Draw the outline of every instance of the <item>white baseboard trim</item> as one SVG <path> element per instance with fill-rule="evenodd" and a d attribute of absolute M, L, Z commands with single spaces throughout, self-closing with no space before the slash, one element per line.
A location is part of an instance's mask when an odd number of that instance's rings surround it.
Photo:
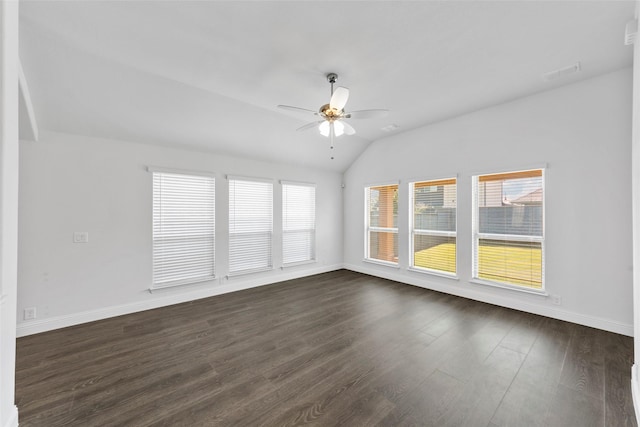
<path fill-rule="evenodd" d="M 214 296 L 247 289 L 342 269 L 342 264 L 295 270 L 293 268 L 269 276 L 261 275 L 259 277 L 241 276 L 223 280 L 227 283 L 221 284 L 214 282 L 205 285 L 183 288 L 173 288 L 152 293 L 144 292 L 149 295 L 149 299 L 132 303 L 106 307 L 82 312 L 19 323 L 16 330 L 17 337 L 21 337 L 75 325 L 162 307 Z"/>
<path fill-rule="evenodd" d="M 526 312 L 608 331 L 628 336 L 633 336 L 634 330 L 633 325 L 583 314 L 535 304 L 525 301 L 516 301 L 511 298 L 506 298 L 477 291 L 472 286 L 460 287 L 463 282 L 456 282 L 456 286 L 448 286 L 425 278 L 399 274 L 397 270 L 392 271 L 351 264 L 344 264 L 345 269 L 428 289 L 466 298 L 491 304 Z"/>
<path fill-rule="evenodd" d="M 640 401 L 639 403 L 640 395 L 640 388 L 638 382 L 638 378 L 637 371 L 635 363 L 631 369 L 631 384 L 632 398 L 634 407 L 634 411 L 636 415 L 636 420 L 639 420 L 638 414 L 640 414 Z"/>
<path fill-rule="evenodd" d="M 4 427 L 17 427 L 18 425 L 18 410 L 17 406 L 13 405 L 12 405 L 9 416 L 4 424 Z"/>

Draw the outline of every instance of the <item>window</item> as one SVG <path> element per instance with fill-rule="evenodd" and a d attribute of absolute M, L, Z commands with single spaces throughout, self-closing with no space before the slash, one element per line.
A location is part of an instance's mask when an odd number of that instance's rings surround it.
<path fill-rule="evenodd" d="M 272 241 L 273 223 L 272 219 L 273 205 L 273 184 L 269 181 L 229 177 L 229 275 L 236 275 L 272 269 Z"/>
<path fill-rule="evenodd" d="M 311 261 L 315 259 L 315 186 L 310 184 L 283 183 L 282 186 L 283 220 L 283 263 L 284 265 Z"/>
<path fill-rule="evenodd" d="M 544 289 L 544 174 L 542 169 L 474 176 L 473 180 L 474 226 L 474 248 L 473 275 L 475 279 L 540 291 Z"/>
<path fill-rule="evenodd" d="M 398 232 L 397 223 L 398 201 L 398 184 L 392 185 L 369 187 L 366 188 L 366 221 L 367 225 L 365 257 L 367 260 L 382 261 L 380 262 L 398 264 Z"/>
<path fill-rule="evenodd" d="M 210 280 L 214 278 L 215 224 L 215 180 L 213 176 L 183 174 L 150 169 L 153 175 L 153 279 L 151 289 L 157 289 Z"/>
<path fill-rule="evenodd" d="M 454 275 L 456 274 L 456 213 L 457 203 L 456 178 L 437 180 L 411 183 L 410 188 L 412 199 L 412 225 L 411 248 L 412 257 L 411 262 L 411 267 L 421 270 Z"/>

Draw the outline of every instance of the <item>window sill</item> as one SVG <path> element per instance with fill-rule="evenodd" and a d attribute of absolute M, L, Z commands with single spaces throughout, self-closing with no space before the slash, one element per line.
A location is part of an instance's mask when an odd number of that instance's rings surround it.
<path fill-rule="evenodd" d="M 284 264 L 279 268 L 284 269 L 291 267 L 294 267 L 302 265 L 312 264 L 318 262 L 314 259 L 312 260 L 311 260 L 295 262 Z"/>
<path fill-rule="evenodd" d="M 399 264 L 391 262 L 379 260 L 367 258 L 366 258 L 362 260 L 365 261 L 363 262 L 379 265 L 393 268 L 398 269 L 400 268 Z"/>
<path fill-rule="evenodd" d="M 213 282 L 217 278 L 214 276 L 210 276 L 210 277 L 194 279 L 182 281 L 177 282 L 162 286 L 152 286 L 148 288 L 149 293 L 152 293 L 165 290 L 167 289 L 171 289 L 193 285 L 204 284 Z"/>
<path fill-rule="evenodd" d="M 523 287 L 515 285 L 511 285 L 494 282 L 477 279 L 470 279 L 469 283 L 500 288 L 513 291 L 548 297 L 549 295 L 545 290 L 539 290 Z"/>
<path fill-rule="evenodd" d="M 459 277 L 455 274 L 449 274 L 435 270 L 426 269 L 413 267 L 409 267 L 408 266 L 407 271 L 416 272 L 416 273 L 428 275 L 441 277 L 454 280 L 459 281 Z"/>
<path fill-rule="evenodd" d="M 273 270 L 273 269 L 272 265 L 271 267 L 259 268 L 251 269 L 229 273 L 226 276 L 227 279 L 240 276 L 251 274 Z"/>

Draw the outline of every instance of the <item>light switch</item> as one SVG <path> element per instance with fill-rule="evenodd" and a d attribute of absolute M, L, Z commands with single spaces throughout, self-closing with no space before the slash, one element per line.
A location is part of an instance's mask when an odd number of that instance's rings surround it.
<path fill-rule="evenodd" d="M 89 239 L 89 233 L 87 232 L 74 232 L 73 235 L 73 242 L 76 243 L 88 243 Z"/>

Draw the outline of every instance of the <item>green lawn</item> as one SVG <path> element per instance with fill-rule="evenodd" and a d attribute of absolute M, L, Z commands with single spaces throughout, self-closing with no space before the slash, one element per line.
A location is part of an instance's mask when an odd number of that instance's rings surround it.
<path fill-rule="evenodd" d="M 516 284 L 537 289 L 542 289 L 542 252 L 540 247 L 501 246 L 481 243 L 479 250 L 479 278 L 510 284 Z M 455 243 L 446 243 L 430 248 L 415 253 L 414 266 L 431 269 L 445 272 L 456 273 Z"/>
<path fill-rule="evenodd" d="M 453 243 L 445 243 L 414 253 L 414 266 L 419 267 L 426 268 L 445 272 L 454 273 L 456 272 L 456 245 Z"/>

